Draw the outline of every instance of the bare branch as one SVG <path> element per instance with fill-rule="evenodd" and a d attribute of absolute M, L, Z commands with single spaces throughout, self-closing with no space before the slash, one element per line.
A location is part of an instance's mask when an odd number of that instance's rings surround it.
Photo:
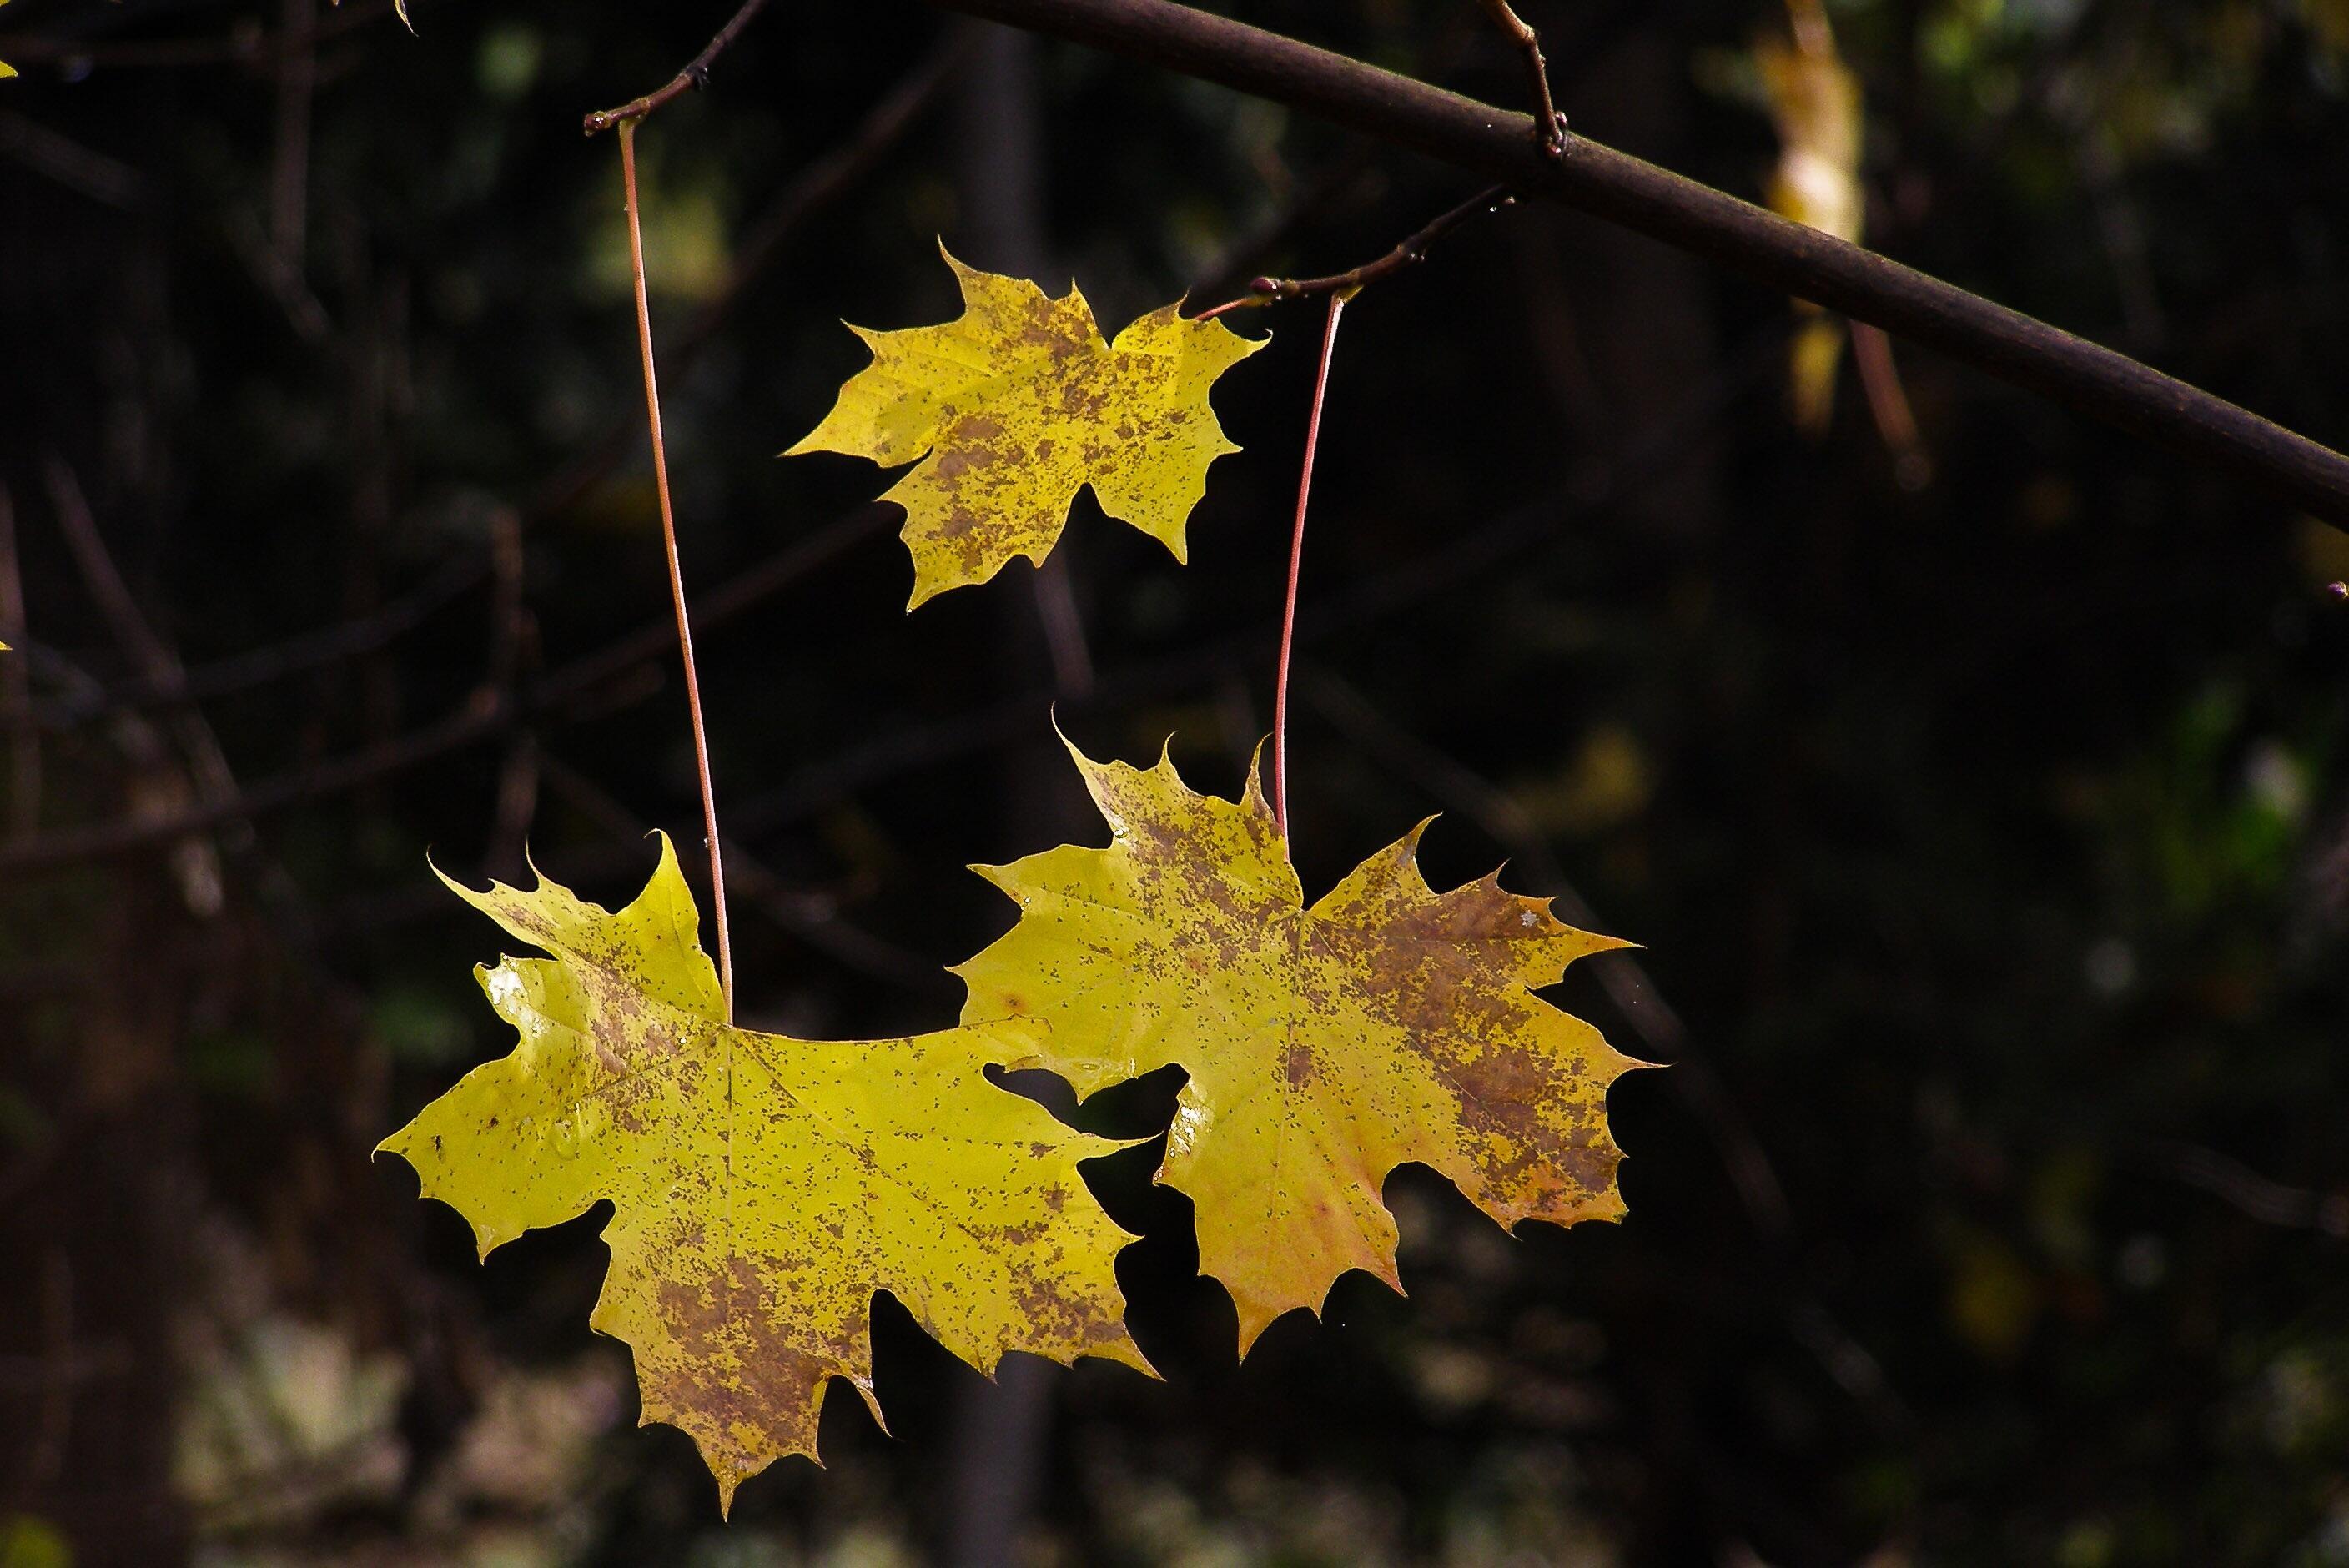
<path fill-rule="evenodd" d="M 1420 263 L 1435 242 L 1472 218 L 1513 204 L 1516 199 L 1505 186 L 1493 186 L 1444 212 L 1375 260 L 1335 274 L 1299 280 L 1255 279 L 1249 285 L 1251 293 L 1201 313 L 1199 319 L 1211 319 L 1241 308 L 1329 294 L 1352 295 L 1365 286 Z"/>
<path fill-rule="evenodd" d="M 698 56 L 664 86 L 625 105 L 587 114 L 582 125 L 585 134 L 592 136 L 623 123 L 638 121 L 687 91 L 705 88 L 710 67 L 764 6 L 767 0 L 747 0 Z"/>

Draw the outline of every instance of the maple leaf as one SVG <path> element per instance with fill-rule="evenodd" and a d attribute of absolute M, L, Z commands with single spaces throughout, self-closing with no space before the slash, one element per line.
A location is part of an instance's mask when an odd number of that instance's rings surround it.
<path fill-rule="evenodd" d="M 1298 1306 L 1318 1309 L 1339 1274 L 1361 1267 L 1398 1289 L 1395 1223 L 1381 1195 L 1387 1175 L 1410 1161 L 1432 1166 L 1506 1228 L 1531 1217 L 1561 1224 L 1623 1213 L 1604 1103 L 1609 1084 L 1630 1066 L 1591 1026 L 1533 995 L 1578 957 L 1627 944 L 1562 925 L 1544 901 L 1504 892 L 1494 876 L 1439 895 L 1415 864 L 1420 828 L 1363 863 L 1309 909 L 1254 769 L 1239 802 L 1192 792 L 1164 756 L 1153 769 L 1095 762 L 1070 749 L 1114 837 L 1106 850 L 1065 845 L 1002 867 L 975 867 L 1021 906 L 1012 931 L 955 971 L 968 984 L 966 1025 L 1034 1025 L 1040 1048 L 1016 1065 L 1049 1068 L 1086 1093 L 1176 1062 L 1187 1069 L 1159 1180 L 1194 1199 L 1202 1272 L 1221 1279 L 1236 1300 L 1242 1355 L 1274 1318 Z"/>
<path fill-rule="evenodd" d="M 1216 458 L 1240 449 L 1226 438 L 1206 396 L 1219 376 L 1270 340 L 1244 338 L 1217 321 L 1183 318 L 1178 302 L 1137 319 L 1107 344 L 1079 291 L 1053 299 L 1033 283 L 968 268 L 940 248 L 961 284 L 965 314 L 941 325 L 885 332 L 850 326 L 872 349 L 874 363 L 850 378 L 822 424 L 784 455 L 826 450 L 864 457 L 887 467 L 923 459 L 884 496 L 907 512 L 902 533 L 916 569 L 909 610 L 946 589 L 988 581 L 1016 555 L 1040 566 L 1057 542 L 1076 493 L 1090 483 L 1105 514 L 1141 529 L 1185 561 L 1185 526 Z"/>
<path fill-rule="evenodd" d="M 645 1420 L 675 1424 L 695 1438 L 728 1506 L 739 1483 L 784 1454 L 815 1455 L 818 1413 L 829 1378 L 847 1378 L 873 1409 L 869 1317 L 874 1291 L 888 1288 L 945 1346 L 989 1374 L 1008 1348 L 1065 1361 L 1093 1354 L 1150 1370 L 1124 1327 L 1112 1260 L 1132 1238 L 1100 1212 L 1077 1165 L 1124 1145 L 1077 1133 L 982 1077 L 983 1067 L 1030 1048 L 1014 1031 L 964 1028 L 888 1041 L 807 1042 L 729 1026 L 715 969 L 697 944 L 698 912 L 665 836 L 657 870 L 638 899 L 613 913 L 541 877 L 537 889 L 450 887 L 508 931 L 556 956 L 506 960 L 476 972 L 493 1006 L 521 1036 L 512 1054 L 478 1068 L 382 1144 L 417 1170 L 424 1195 L 451 1203 L 471 1224 L 481 1253 L 609 1200 L 611 1264 L 590 1324 L 634 1347 Z"/>

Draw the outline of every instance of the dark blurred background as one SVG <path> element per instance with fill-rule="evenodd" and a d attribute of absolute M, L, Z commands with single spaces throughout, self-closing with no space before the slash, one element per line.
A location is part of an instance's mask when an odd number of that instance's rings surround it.
<path fill-rule="evenodd" d="M 380 0 L 19 0 L 1 14 L 0 361 L 0 1564 L 285 1563 L 2349 1563 L 2349 1076 L 2341 1050 L 2349 872 L 2347 541 L 2237 484 L 1915 351 L 1840 374 L 1809 429 L 1790 415 L 1789 356 L 1811 331 L 1785 302 L 1640 239 L 1541 206 L 1484 218 L 1349 310 L 1323 438 L 1293 725 L 1298 858 L 1314 892 L 1431 810 L 1430 875 L 1578 897 L 1642 953 L 1592 961 L 1557 996 L 1660 1070 L 1615 1089 L 1629 1222 L 1507 1238 L 1424 1171 L 1394 1178 L 1408 1299 L 1355 1274 L 1236 1365 L 1230 1303 L 1196 1274 L 1185 1201 L 1148 1185 L 1155 1145 L 1098 1166 L 1140 1339 L 1168 1377 L 1017 1363 L 989 1387 L 880 1303 L 878 1383 L 895 1437 L 833 1398 L 822 1469 L 791 1460 L 744 1488 L 729 1527 L 688 1439 L 636 1425 L 626 1351 L 585 1327 L 604 1265 L 599 1213 L 474 1263 L 463 1224 L 371 1145 L 509 1039 L 469 973 L 509 944 L 432 879 L 546 872 L 608 902 L 641 884 L 652 826 L 698 838 L 633 346 L 616 147 L 578 119 L 666 81 L 727 6 L 416 0 L 412 37 Z M 1010 906 L 961 866 L 1102 837 L 1048 728 L 1131 760 L 1166 737 L 1194 782 L 1229 793 L 1269 717 L 1271 645 L 1319 306 L 1234 317 L 1276 340 L 1216 393 L 1241 454 L 1216 465 L 1185 569 L 1081 500 L 1055 562 L 902 614 L 910 573 L 868 464 L 777 458 L 864 356 L 840 322 L 920 325 L 956 308 L 937 252 L 1084 288 L 1110 329 L 1157 304 L 1361 263 L 1475 188 L 1467 177 L 1164 73 L 879 3 L 777 6 L 639 139 L 684 561 L 696 594 L 747 1021 L 805 1035 L 888 1036 L 952 1020 L 955 963 L 1007 926 Z M 2349 10 L 2336 0 L 1833 0 L 1826 14 L 1867 110 L 1857 177 L 1871 244 L 2338 442 L 2349 404 Z M 1779 0 L 1528 0 L 1575 129 L 1757 200 L 1803 128 L 1771 63 L 1804 20 Z M 1248 0 L 1244 17 L 1515 106 L 1517 64 L 1469 0 Z M 1165 1074 L 1086 1106 L 1085 1124 L 1140 1135 L 1164 1124 Z"/>

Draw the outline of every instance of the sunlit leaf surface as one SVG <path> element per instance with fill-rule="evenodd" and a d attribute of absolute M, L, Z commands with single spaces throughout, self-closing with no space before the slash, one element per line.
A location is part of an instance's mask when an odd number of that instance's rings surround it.
<path fill-rule="evenodd" d="M 1416 868 L 1417 830 L 1359 867 L 1310 909 L 1255 777 L 1238 803 L 1192 792 L 1166 759 L 1148 770 L 1073 755 L 1114 836 L 1107 849 L 1064 846 L 984 872 L 1021 906 L 1016 928 L 957 970 L 969 985 L 966 1026 L 1030 1025 L 1042 1044 L 1028 1063 L 1062 1073 L 1084 1093 L 1176 1062 L 1188 1070 L 1160 1179 L 1195 1200 L 1202 1271 L 1223 1281 L 1237 1303 L 1242 1351 L 1282 1312 L 1319 1306 L 1340 1273 L 1360 1267 L 1397 1286 L 1395 1223 L 1381 1195 L 1387 1175 L 1406 1161 L 1430 1165 L 1505 1227 L 1531 1217 L 1564 1224 L 1623 1213 L 1604 1103 L 1609 1084 L 1630 1065 L 1589 1026 L 1533 995 L 1578 957 L 1624 944 L 1563 926 L 1542 901 L 1502 892 L 1495 876 L 1439 895 Z"/>
<path fill-rule="evenodd" d="M 864 457 L 887 467 L 921 460 L 884 496 L 906 511 L 903 534 L 916 566 L 913 606 L 947 589 L 988 581 L 1016 555 L 1040 565 L 1055 545 L 1078 491 L 1090 483 L 1105 514 L 1134 525 L 1185 559 L 1185 526 L 1215 458 L 1233 451 L 1208 402 L 1209 388 L 1226 369 L 1264 346 L 1215 322 L 1183 318 L 1176 304 L 1149 313 L 1106 343 L 1080 292 L 1053 299 L 1031 282 L 974 270 L 947 255 L 962 286 L 965 314 L 943 325 L 885 332 L 852 327 L 872 350 L 874 362 L 848 380 L 826 419 L 786 455 L 828 450 Z"/>
<path fill-rule="evenodd" d="M 383 1145 L 417 1169 L 424 1194 L 450 1203 L 471 1222 L 482 1255 L 531 1229 L 562 1223 L 608 1200 L 611 1264 L 591 1324 L 634 1346 L 645 1420 L 672 1423 L 695 1437 L 729 1503 L 737 1484 L 783 1454 L 814 1454 L 820 1405 L 828 1379 L 844 1377 L 872 1404 L 869 1313 L 874 1291 L 890 1290 L 946 1347 L 986 1371 L 1014 1348 L 1067 1362 L 1085 1354 L 1147 1367 L 1125 1329 L 1112 1261 L 1131 1238 L 1101 1212 L 1077 1166 L 1120 1145 L 1069 1130 L 1031 1102 L 989 1085 L 981 1069 L 1031 1048 L 1018 1032 L 964 1027 L 899 1041 L 807 1042 L 729 1026 L 714 966 L 698 945 L 695 904 L 665 838 L 657 868 L 636 902 L 610 913 L 553 883 L 458 893 L 552 958 L 508 958 L 478 973 L 493 1006 L 521 1035 L 512 1054 L 476 1068 Z"/>

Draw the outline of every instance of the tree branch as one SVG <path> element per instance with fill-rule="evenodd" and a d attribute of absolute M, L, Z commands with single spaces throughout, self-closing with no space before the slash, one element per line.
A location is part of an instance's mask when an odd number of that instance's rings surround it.
<path fill-rule="evenodd" d="M 1926 346 L 2072 408 L 2232 472 L 2340 527 L 2349 528 L 2349 458 L 2127 357 L 1868 251 L 1586 139 L 1570 136 L 1557 158 L 1536 146 L 1530 119 L 1326 50 L 1165 0 L 931 0 L 937 6 L 1047 33 L 1288 105 L 1631 229 Z"/>
<path fill-rule="evenodd" d="M 1320 294 L 1343 294 L 1350 296 L 1368 284 L 1423 262 L 1433 243 L 1467 220 L 1513 203 L 1515 199 L 1506 187 L 1493 186 L 1443 213 L 1378 258 L 1339 273 L 1303 279 L 1255 278 L 1249 284 L 1250 293 L 1201 313 L 1198 319 L 1212 319 L 1239 309 Z"/>
<path fill-rule="evenodd" d="M 621 123 L 640 120 L 689 89 L 698 90 L 706 85 L 709 68 L 763 7 L 767 0 L 745 0 L 737 12 L 693 60 L 660 88 L 616 108 L 587 113 L 583 121 L 584 133 L 591 137 Z"/>

